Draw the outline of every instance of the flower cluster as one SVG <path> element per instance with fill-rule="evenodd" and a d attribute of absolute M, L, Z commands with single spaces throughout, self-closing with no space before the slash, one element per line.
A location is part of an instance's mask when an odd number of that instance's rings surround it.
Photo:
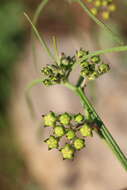
<path fill-rule="evenodd" d="M 113 2 L 113 0 L 84 0 L 92 4 L 91 12 L 95 15 L 101 14 L 102 18 L 106 20 L 109 19 L 111 13 L 115 11 L 116 10 L 116 6 Z"/>
<path fill-rule="evenodd" d="M 63 52 L 60 57 L 59 63 L 57 63 L 43 67 L 41 71 L 45 78 L 44 77 L 43 84 L 47 86 L 62 83 L 60 82 L 64 82 L 66 81 L 68 77 L 70 72 L 71 72 L 73 64 L 75 63 L 75 59 L 74 57 L 66 56 Z"/>
<path fill-rule="evenodd" d="M 102 62 L 101 58 L 99 57 L 101 56 L 95 56 L 88 58 L 86 58 L 89 53 L 90 52 L 83 50 L 85 49 L 80 49 L 80 50 L 76 52 L 78 61 L 81 66 L 81 73 L 80 71 L 81 76 L 82 76 L 89 80 L 93 80 L 97 78 L 103 74 L 109 71 L 110 69 L 109 65 Z"/>
<path fill-rule="evenodd" d="M 85 138 L 89 136 L 92 137 L 93 135 L 93 128 L 91 127 L 91 123 L 87 120 L 85 118 L 81 113 L 75 114 L 64 113 L 59 115 L 51 111 L 48 114 L 44 115 L 43 114 L 43 119 L 44 127 L 50 127 L 52 131 L 52 135 L 49 136 L 44 142 L 48 144 L 48 149 L 57 149 L 61 152 L 63 159 L 73 159 L 76 152 L 82 149 L 86 146 L 85 142 Z M 61 145 L 61 141 L 63 138 L 65 142 L 64 145 Z"/>

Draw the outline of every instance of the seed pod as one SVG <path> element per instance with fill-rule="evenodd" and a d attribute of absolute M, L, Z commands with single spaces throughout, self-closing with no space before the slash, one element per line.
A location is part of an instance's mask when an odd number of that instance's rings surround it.
<path fill-rule="evenodd" d="M 63 154 L 63 159 L 73 159 L 74 157 L 74 152 L 75 152 L 73 147 L 69 144 L 66 144 L 61 150 L 62 156 Z"/>
<path fill-rule="evenodd" d="M 81 135 L 86 137 L 87 136 L 93 136 L 92 132 L 92 128 L 87 124 L 83 124 L 85 125 L 81 126 L 80 131 Z"/>
<path fill-rule="evenodd" d="M 62 126 L 55 126 L 54 129 L 54 133 L 56 136 L 61 137 L 65 135 L 65 128 Z"/>
<path fill-rule="evenodd" d="M 84 148 L 85 146 L 85 140 L 80 138 L 78 138 L 74 140 L 74 147 L 76 150 L 80 150 Z"/>
<path fill-rule="evenodd" d="M 80 123 L 84 120 L 84 116 L 80 113 L 74 116 L 74 121 L 78 123 Z"/>
<path fill-rule="evenodd" d="M 54 137 L 55 136 L 50 136 L 47 140 L 43 141 L 46 142 L 48 144 L 48 148 L 51 149 L 57 148 L 55 149 L 57 149 L 59 145 L 59 142 L 58 138 Z"/>
<path fill-rule="evenodd" d="M 65 125 L 69 125 L 71 120 L 71 117 L 68 113 L 64 112 L 66 113 L 60 115 L 59 118 L 61 124 Z"/>
<path fill-rule="evenodd" d="M 55 123 L 57 119 L 57 117 L 56 117 L 54 112 L 52 112 L 48 113 L 47 115 L 45 115 L 43 119 L 44 119 L 44 125 L 47 126 L 54 126 Z"/>
<path fill-rule="evenodd" d="M 67 139 L 71 140 L 75 138 L 76 134 L 74 130 L 70 129 L 68 129 L 66 133 L 66 135 Z"/>

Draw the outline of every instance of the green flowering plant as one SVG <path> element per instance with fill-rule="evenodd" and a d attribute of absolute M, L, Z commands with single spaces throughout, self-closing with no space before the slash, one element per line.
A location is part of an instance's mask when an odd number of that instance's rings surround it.
<path fill-rule="evenodd" d="M 39 84 L 47 86 L 56 85 L 56 84 L 63 85 L 68 88 L 72 91 L 79 97 L 85 113 L 67 113 L 67 112 L 59 114 L 52 111 L 42 116 L 44 127 L 50 127 L 52 134 L 44 141 L 48 145 L 48 149 L 57 149 L 61 152 L 63 159 L 67 159 L 71 160 L 74 159 L 75 153 L 85 148 L 87 144 L 85 139 L 93 139 L 94 135 L 95 131 L 103 141 L 105 141 L 121 164 L 127 171 L 127 159 L 126 157 L 113 137 L 87 97 L 85 91 L 85 89 L 91 80 L 95 80 L 99 77 L 103 76 L 103 74 L 108 73 L 110 69 L 109 63 L 103 62 L 101 55 L 106 53 L 127 51 L 127 46 L 123 44 L 119 36 L 114 33 L 109 27 L 102 22 L 96 17 L 82 0 L 67 0 L 71 3 L 75 3 L 79 4 L 82 8 L 95 23 L 108 32 L 119 46 L 100 50 L 92 52 L 86 49 L 82 48 L 76 50 L 73 56 L 69 56 L 64 53 L 59 54 L 57 43 L 55 37 L 53 38 L 53 42 L 55 54 L 52 53 L 44 39 L 44 37 L 40 35 L 36 28 L 36 23 L 40 13 L 49 0 L 43 0 L 37 9 L 32 22 L 26 13 L 25 15 L 27 19 L 31 25 L 36 36 L 40 42 L 43 48 L 46 50 L 52 61 L 52 64 L 44 66 L 41 70 L 42 74 L 41 78 L 34 81 L 28 86 L 27 90 L 28 90 L 35 85 Z M 99 7 L 99 2 L 107 11 L 107 7 L 113 10 L 113 1 L 109 0 L 105 0 L 99 1 L 89 0 L 90 3 L 94 3 L 95 7 Z M 72 73 L 75 66 L 80 66 L 80 72 L 79 77 L 75 85 L 70 82 L 70 74 Z M 63 138 L 64 146 L 61 142 Z"/>

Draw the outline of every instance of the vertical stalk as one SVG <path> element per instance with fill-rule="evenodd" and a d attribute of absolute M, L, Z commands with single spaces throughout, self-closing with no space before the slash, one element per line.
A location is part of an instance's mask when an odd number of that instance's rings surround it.
<path fill-rule="evenodd" d="M 109 146 L 117 158 L 125 169 L 126 171 L 127 169 L 127 159 L 123 152 L 121 150 L 119 146 L 116 142 L 107 128 L 104 124 L 102 120 L 101 120 L 99 116 L 96 112 L 94 108 L 86 96 L 81 88 L 79 87 L 80 88 L 76 88 L 76 93 L 80 98 L 83 104 L 83 106 L 84 106 L 92 112 L 92 117 L 97 121 L 99 128 L 99 132 L 102 136 L 102 137 L 104 140 Z"/>

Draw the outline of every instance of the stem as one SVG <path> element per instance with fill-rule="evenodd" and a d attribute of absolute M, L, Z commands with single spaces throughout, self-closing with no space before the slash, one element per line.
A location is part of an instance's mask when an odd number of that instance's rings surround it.
<path fill-rule="evenodd" d="M 42 10 L 48 2 L 48 0 L 42 0 L 42 1 L 38 6 L 35 12 L 33 19 L 33 24 L 36 26 L 38 19 Z"/>
<path fill-rule="evenodd" d="M 108 130 L 99 116 L 96 112 L 94 108 L 84 93 L 82 88 L 80 87 L 76 87 L 72 85 L 69 83 L 70 84 L 65 84 L 66 86 L 72 90 L 80 97 L 82 104 L 84 108 L 90 110 L 90 112 L 93 114 L 91 115 L 93 120 L 96 121 L 97 124 L 99 128 L 99 132 L 98 130 L 97 132 L 103 139 L 108 145 L 114 154 L 120 162 L 125 169 L 126 171 L 127 169 L 127 159 L 123 152 L 121 150 L 119 146 L 114 139 Z"/>
<path fill-rule="evenodd" d="M 96 24 L 97 24 L 111 35 L 114 40 L 121 45 L 125 44 L 123 42 L 117 34 L 116 34 L 106 25 L 95 16 L 91 13 L 89 9 L 84 2 L 81 1 L 83 0 L 73 0 L 76 1 L 78 4 L 79 2 L 79 4 L 83 9 L 92 19 L 92 20 L 96 22 Z"/>
<path fill-rule="evenodd" d="M 28 21 L 31 25 L 36 36 L 42 46 L 46 51 L 48 53 L 49 57 L 51 57 L 52 60 L 56 62 L 56 61 L 50 50 L 47 45 L 45 41 L 41 35 L 40 37 L 40 35 L 36 28 L 29 17 L 25 12 L 24 14 Z"/>
<path fill-rule="evenodd" d="M 42 1 L 38 6 L 33 17 L 32 23 L 33 23 L 35 27 L 37 23 L 40 15 L 45 6 L 47 5 L 48 1 L 49 0 L 42 0 Z M 36 57 L 35 49 L 35 45 L 33 41 L 32 43 L 32 47 L 33 57 L 33 62 L 36 70 L 37 70 Z M 33 37 L 33 32 L 31 29 L 31 40 Z"/>

